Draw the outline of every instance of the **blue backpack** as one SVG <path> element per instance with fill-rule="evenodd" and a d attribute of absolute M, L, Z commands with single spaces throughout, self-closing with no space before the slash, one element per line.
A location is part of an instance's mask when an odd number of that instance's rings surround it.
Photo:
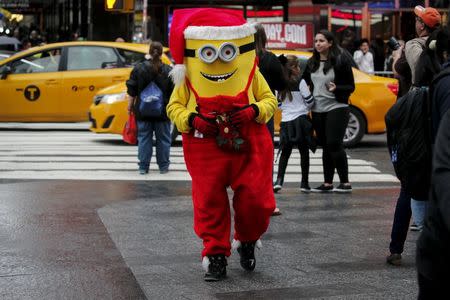
<path fill-rule="evenodd" d="M 163 115 L 164 108 L 164 104 L 163 93 L 154 81 L 153 81 L 145 87 L 145 89 L 141 92 L 140 97 L 139 112 L 142 117 L 159 117 Z"/>

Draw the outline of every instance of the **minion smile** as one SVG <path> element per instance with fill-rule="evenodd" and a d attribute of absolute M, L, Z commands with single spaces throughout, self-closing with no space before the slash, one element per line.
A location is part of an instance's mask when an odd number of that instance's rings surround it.
<path fill-rule="evenodd" d="M 228 79 L 235 73 L 237 69 L 232 72 L 224 74 L 216 75 L 206 74 L 202 72 L 199 72 L 203 75 L 202 76 L 209 80 L 217 82 L 222 82 Z"/>

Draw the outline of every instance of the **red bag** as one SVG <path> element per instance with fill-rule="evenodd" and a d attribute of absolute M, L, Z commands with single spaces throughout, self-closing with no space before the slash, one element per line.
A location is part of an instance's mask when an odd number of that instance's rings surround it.
<path fill-rule="evenodd" d="M 135 116 L 133 112 L 130 112 L 128 119 L 125 125 L 122 133 L 123 139 L 126 143 L 134 145 L 138 144 L 137 143 L 137 125 Z"/>

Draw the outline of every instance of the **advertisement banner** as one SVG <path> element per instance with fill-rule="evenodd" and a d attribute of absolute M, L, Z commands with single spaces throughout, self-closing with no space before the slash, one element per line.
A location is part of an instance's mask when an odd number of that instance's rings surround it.
<path fill-rule="evenodd" d="M 313 28 L 313 24 L 304 22 L 265 22 L 260 24 L 265 28 L 265 30 L 267 37 L 267 48 L 272 49 L 298 49 L 313 48 L 313 41 L 314 37 Z"/>

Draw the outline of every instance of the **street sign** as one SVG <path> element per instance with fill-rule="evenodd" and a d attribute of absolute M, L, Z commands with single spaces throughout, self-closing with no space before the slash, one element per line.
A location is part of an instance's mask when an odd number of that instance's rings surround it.
<path fill-rule="evenodd" d="M 313 24 L 304 22 L 265 22 L 260 24 L 265 28 L 267 39 L 267 48 L 276 49 L 298 49 L 313 48 Z"/>

